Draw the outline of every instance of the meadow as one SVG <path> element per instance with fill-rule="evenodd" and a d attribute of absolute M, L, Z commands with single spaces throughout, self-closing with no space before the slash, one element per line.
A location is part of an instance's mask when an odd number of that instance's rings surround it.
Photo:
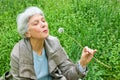
<path fill-rule="evenodd" d="M 74 41 L 69 37 L 63 33 L 63 34 L 58 33 L 58 28 L 64 28 L 64 32 L 71 36 L 73 38 L 77 41 L 83 46 L 87 46 L 94 49 L 97 49 L 97 53 L 94 55 L 96 59 L 92 59 L 92 60 L 88 65 L 89 70 L 87 76 L 83 79 L 86 80 L 120 80 L 120 0 L 0 0 L 0 76 L 2 76 L 2 74 L 10 69 L 10 55 L 11 51 L 14 46 L 21 38 L 17 32 L 16 18 L 19 13 L 23 11 L 26 7 L 33 6 L 37 6 L 43 10 L 45 15 L 46 21 L 48 22 L 50 31 L 50 35 L 56 36 L 60 40 L 61 44 L 65 49 L 67 53 L 71 60 L 75 63 L 80 59 L 81 53 L 83 48 L 81 47 Z M 110 67 L 108 67 L 104 66 L 106 65 Z M 105 65 L 101 64 L 104 63 Z"/>

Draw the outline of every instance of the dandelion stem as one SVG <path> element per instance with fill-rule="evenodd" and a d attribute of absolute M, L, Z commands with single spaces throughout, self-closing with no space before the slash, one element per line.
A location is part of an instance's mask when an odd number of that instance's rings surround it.
<path fill-rule="evenodd" d="M 99 63 L 108 68 L 112 68 L 111 67 L 102 62 L 93 56 L 94 59 Z"/>
<path fill-rule="evenodd" d="M 74 41 L 82 48 L 84 47 L 76 40 L 74 40 L 76 39 L 72 37 L 66 33 L 64 34 L 66 35 L 72 39 Z"/>
<path fill-rule="evenodd" d="M 83 46 L 76 40 L 74 39 L 76 38 L 71 37 L 71 36 L 64 32 L 65 36 L 66 35 L 74 41 L 79 45 L 79 47 L 83 48 Z M 93 56 L 94 59 L 99 63 L 104 66 L 108 68 L 112 68 L 111 67 L 102 62 Z"/>

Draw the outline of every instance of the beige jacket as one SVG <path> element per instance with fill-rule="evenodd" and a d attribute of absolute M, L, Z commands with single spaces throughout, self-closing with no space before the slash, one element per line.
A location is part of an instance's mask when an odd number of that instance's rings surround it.
<path fill-rule="evenodd" d="M 51 77 L 52 75 L 53 80 L 79 80 L 77 79 L 82 78 L 86 75 L 84 74 L 83 74 L 79 71 L 78 66 L 77 64 L 73 64 L 69 59 L 66 54 L 66 53 L 62 47 L 61 46 L 58 39 L 56 37 L 50 36 L 45 40 L 45 42 L 44 46 L 47 54 L 49 66 L 49 70 Z M 36 75 L 35 75 L 33 59 L 32 51 L 30 43 L 28 39 L 23 39 L 19 41 L 14 47 L 11 53 L 11 64 L 10 62 L 11 69 L 10 71 L 13 77 L 13 80 L 36 80 Z"/>

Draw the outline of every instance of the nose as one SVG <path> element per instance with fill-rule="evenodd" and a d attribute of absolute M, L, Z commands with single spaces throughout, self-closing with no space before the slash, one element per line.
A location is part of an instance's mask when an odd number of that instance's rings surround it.
<path fill-rule="evenodd" d="M 41 21 L 40 24 L 42 25 L 39 27 L 44 28 L 45 27 L 45 23 Z"/>

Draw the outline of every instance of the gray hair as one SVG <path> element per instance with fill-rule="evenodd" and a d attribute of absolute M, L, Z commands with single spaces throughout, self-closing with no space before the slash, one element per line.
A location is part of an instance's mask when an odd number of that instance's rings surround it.
<path fill-rule="evenodd" d="M 17 17 L 17 26 L 18 34 L 19 32 L 20 36 L 25 37 L 25 33 L 27 32 L 28 28 L 28 21 L 30 17 L 36 14 L 40 14 L 40 15 L 44 16 L 44 14 L 42 10 L 37 7 L 35 7 L 31 6 L 33 7 L 28 7 L 24 12 L 20 13 Z"/>

